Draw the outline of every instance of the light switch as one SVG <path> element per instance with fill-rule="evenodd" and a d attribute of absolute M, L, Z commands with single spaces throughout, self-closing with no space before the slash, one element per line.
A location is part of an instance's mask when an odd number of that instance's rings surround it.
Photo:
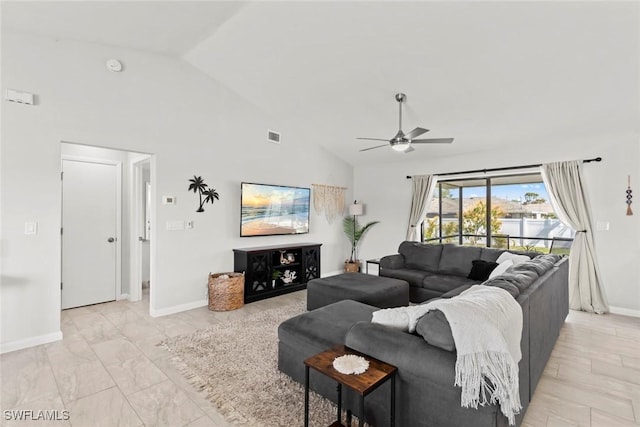
<path fill-rule="evenodd" d="M 194 225 L 194 224 L 193 220 L 189 220 L 187 221 L 186 222 L 186 229 L 193 229 Z"/>
<path fill-rule="evenodd" d="M 180 230 L 184 230 L 185 228 L 185 222 L 181 220 L 171 220 L 166 222 L 166 229 L 172 231 Z"/>
<path fill-rule="evenodd" d="M 609 231 L 610 225 L 611 224 L 607 221 L 597 221 L 596 225 L 596 229 L 599 231 Z"/>
<path fill-rule="evenodd" d="M 24 233 L 26 235 L 37 235 L 37 222 L 25 222 L 25 226 Z"/>

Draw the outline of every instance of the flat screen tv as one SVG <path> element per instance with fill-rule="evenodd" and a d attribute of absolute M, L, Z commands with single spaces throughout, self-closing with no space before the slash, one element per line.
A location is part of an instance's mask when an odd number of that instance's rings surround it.
<path fill-rule="evenodd" d="M 248 183 L 242 182 L 241 187 L 241 224 L 240 237 L 276 235 L 289 235 L 304 234 L 309 232 L 309 220 L 310 188 Z"/>

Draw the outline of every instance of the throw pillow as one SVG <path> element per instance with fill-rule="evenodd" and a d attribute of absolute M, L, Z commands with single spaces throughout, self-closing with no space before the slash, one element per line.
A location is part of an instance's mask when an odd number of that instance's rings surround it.
<path fill-rule="evenodd" d="M 522 262 L 529 261 L 531 258 L 525 255 L 521 255 L 513 253 L 506 251 L 500 255 L 496 261 L 496 262 L 500 264 L 505 261 L 508 260 L 512 260 L 512 261 L 514 265 L 518 264 Z"/>
<path fill-rule="evenodd" d="M 488 279 L 490 274 L 499 264 L 495 262 L 480 260 L 473 260 L 471 270 L 467 277 L 467 278 L 475 280 L 484 281 Z"/>
<path fill-rule="evenodd" d="M 520 291 L 518 287 L 510 281 L 508 277 L 496 277 L 488 280 L 483 283 L 484 286 L 489 286 L 498 287 L 505 290 L 510 293 L 512 297 L 516 298 L 520 295 Z"/>
<path fill-rule="evenodd" d="M 508 259 L 498 264 L 496 268 L 492 270 L 489 276 L 489 279 L 493 278 L 502 274 L 510 267 L 513 266 L 513 260 L 509 259 Z"/>
<path fill-rule="evenodd" d="M 428 344 L 442 349 L 451 352 L 455 350 L 455 343 L 449 323 L 444 314 L 439 310 L 431 310 L 419 319 L 416 328 L 416 333 L 423 337 Z"/>

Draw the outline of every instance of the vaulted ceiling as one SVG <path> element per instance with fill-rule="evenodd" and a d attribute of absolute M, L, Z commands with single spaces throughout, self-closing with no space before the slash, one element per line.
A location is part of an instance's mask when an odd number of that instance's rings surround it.
<path fill-rule="evenodd" d="M 140 49 L 180 57 L 284 122 L 283 139 L 287 138 L 287 123 L 305 131 L 307 140 L 320 144 L 352 164 L 455 155 L 517 145 L 533 147 L 537 144 L 640 132 L 640 2 L 391 2 L 219 2 L 215 1 L 133 2 L 4 2 L 2 6 L 4 30 L 24 32 L 45 36 Z M 419 125 L 431 130 L 425 137 L 455 137 L 452 145 L 421 145 L 411 154 L 399 154 L 387 148 L 358 153 L 358 149 L 376 145 L 354 139 L 358 137 L 391 138 L 398 129 L 398 107 L 393 95 L 399 91 L 407 94 L 403 124 L 405 132 Z"/>

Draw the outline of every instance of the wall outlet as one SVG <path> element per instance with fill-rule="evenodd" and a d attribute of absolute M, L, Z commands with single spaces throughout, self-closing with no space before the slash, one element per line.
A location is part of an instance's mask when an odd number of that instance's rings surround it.
<path fill-rule="evenodd" d="M 24 234 L 27 235 L 37 235 L 37 222 L 25 222 Z"/>

